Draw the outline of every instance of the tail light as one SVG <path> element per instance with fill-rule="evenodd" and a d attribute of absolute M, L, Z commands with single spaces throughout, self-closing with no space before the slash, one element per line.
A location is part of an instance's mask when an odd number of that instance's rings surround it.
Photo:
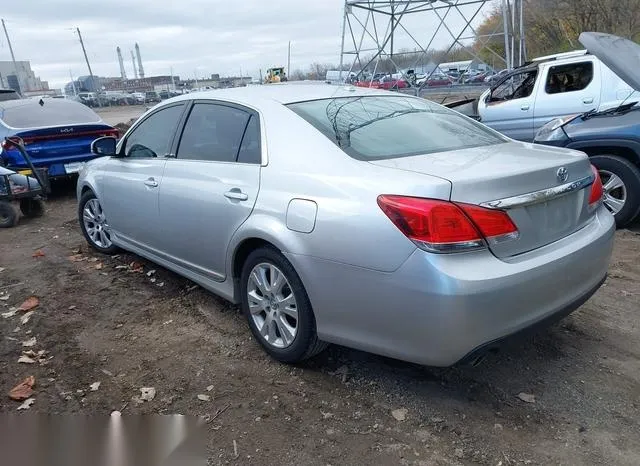
<path fill-rule="evenodd" d="M 595 178 L 591 188 L 589 200 L 589 207 L 596 207 L 601 200 L 603 196 L 604 192 L 603 185 L 598 171 L 592 164 L 591 167 L 592 171 Z"/>
<path fill-rule="evenodd" d="M 115 137 L 116 139 L 120 136 L 118 128 L 109 128 L 105 129 L 88 131 L 82 131 L 74 133 L 36 136 L 28 136 L 21 138 L 25 146 L 40 141 L 47 141 L 65 139 L 83 137 L 92 137 L 97 138 L 107 136 Z M 1 144 L 3 150 L 9 150 L 15 147 L 15 144 L 7 140 L 3 140 Z"/>
<path fill-rule="evenodd" d="M 14 146 L 15 145 L 11 142 L 5 139 L 0 144 L 0 145 L 3 150 L 7 150 L 7 151 L 13 148 Z"/>
<path fill-rule="evenodd" d="M 378 205 L 400 231 L 410 239 L 419 247 L 428 251 L 441 253 L 448 252 L 466 251 L 486 247 L 485 240 L 491 242 L 497 242 L 504 239 L 517 237 L 518 230 L 505 211 L 488 209 L 470 204 L 454 203 L 446 201 L 393 195 L 380 195 L 378 199 Z"/>

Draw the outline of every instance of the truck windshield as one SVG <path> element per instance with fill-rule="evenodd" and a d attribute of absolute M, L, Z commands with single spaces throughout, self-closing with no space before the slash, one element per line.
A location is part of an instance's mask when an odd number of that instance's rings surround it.
<path fill-rule="evenodd" d="M 423 99 L 411 97 L 381 96 L 353 97 L 326 99 L 289 104 L 289 108 L 312 125 L 335 143 L 351 157 L 362 160 L 375 160 L 402 157 L 490 145 L 506 142 L 506 138 L 458 113 Z"/>

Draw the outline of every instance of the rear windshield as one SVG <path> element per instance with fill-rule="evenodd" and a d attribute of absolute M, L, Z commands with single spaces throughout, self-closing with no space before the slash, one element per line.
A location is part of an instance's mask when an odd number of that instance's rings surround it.
<path fill-rule="evenodd" d="M 22 105 L 8 106 L 0 110 L 0 118 L 7 126 L 15 128 L 31 128 L 101 122 L 100 118 L 94 111 L 82 104 L 72 101 L 56 99 L 43 99 L 44 104 L 40 106 L 37 100 L 30 101 Z"/>
<path fill-rule="evenodd" d="M 484 126 L 454 111 L 420 98 L 398 96 L 362 96 L 318 100 L 289 104 L 288 107 L 324 134 L 349 155 L 359 160 L 375 160 L 401 157 L 497 144 L 508 140 Z"/>

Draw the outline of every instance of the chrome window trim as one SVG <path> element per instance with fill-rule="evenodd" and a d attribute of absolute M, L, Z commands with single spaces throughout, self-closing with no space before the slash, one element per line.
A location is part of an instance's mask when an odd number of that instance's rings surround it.
<path fill-rule="evenodd" d="M 491 209 L 508 209 L 527 206 L 548 201 L 570 193 L 590 186 L 596 180 L 593 174 L 569 183 L 554 187 L 521 195 L 481 203 L 480 206 Z"/>

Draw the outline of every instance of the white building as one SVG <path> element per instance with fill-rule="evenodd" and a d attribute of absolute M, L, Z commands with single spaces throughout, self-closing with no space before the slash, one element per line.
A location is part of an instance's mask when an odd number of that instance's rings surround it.
<path fill-rule="evenodd" d="M 0 61 L 0 88 L 12 88 L 18 90 L 23 93 L 39 91 L 49 91 L 48 82 L 44 81 L 37 77 L 31 68 L 29 61 L 16 61 L 15 65 L 17 68 L 17 77 L 13 61 Z"/>

